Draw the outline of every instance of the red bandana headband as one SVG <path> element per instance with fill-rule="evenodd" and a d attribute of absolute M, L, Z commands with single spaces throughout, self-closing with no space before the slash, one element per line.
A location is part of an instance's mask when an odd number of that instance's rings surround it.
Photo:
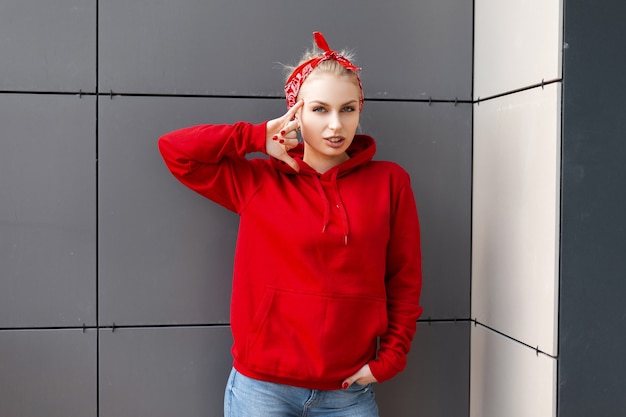
<path fill-rule="evenodd" d="M 313 32 L 314 38 L 316 45 L 325 52 L 322 56 L 312 59 L 303 63 L 295 69 L 288 79 L 284 88 L 288 108 L 294 106 L 300 89 L 305 80 L 320 63 L 329 60 L 333 60 L 337 62 L 347 69 L 354 71 L 357 78 L 360 90 L 359 112 L 362 110 L 364 101 L 363 94 L 363 90 L 360 78 L 358 74 L 361 68 L 355 66 L 346 58 L 336 51 L 331 50 L 321 32 Z"/>

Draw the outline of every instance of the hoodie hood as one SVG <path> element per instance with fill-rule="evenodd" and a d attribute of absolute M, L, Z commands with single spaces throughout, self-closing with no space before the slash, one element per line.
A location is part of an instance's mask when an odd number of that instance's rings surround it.
<path fill-rule="evenodd" d="M 273 165 L 278 170 L 287 174 L 302 175 L 312 175 L 322 177 L 329 175 L 333 175 L 340 177 L 348 173 L 354 169 L 371 161 L 376 151 L 376 145 L 374 140 L 371 136 L 365 135 L 355 135 L 353 141 L 347 151 L 350 159 L 330 169 L 323 174 L 318 173 L 303 161 L 304 147 L 303 142 L 289 151 L 289 155 L 295 159 L 300 167 L 300 171 L 296 172 L 291 167 L 279 160 L 272 158 Z"/>
<path fill-rule="evenodd" d="M 342 163 L 321 174 L 316 171 L 303 161 L 304 146 L 303 142 L 288 152 L 297 162 L 300 167 L 300 171 L 296 172 L 293 168 L 279 160 L 272 158 L 272 163 L 277 170 L 289 175 L 295 175 L 308 176 L 315 184 L 323 206 L 324 212 L 323 221 L 321 227 L 321 233 L 325 233 L 327 227 L 330 221 L 331 203 L 329 197 L 338 202 L 338 208 L 340 208 L 341 221 L 344 232 L 344 244 L 348 245 L 350 230 L 350 222 L 344 205 L 342 201 L 337 179 L 343 177 L 359 167 L 370 162 L 375 154 L 376 150 L 376 145 L 374 140 L 371 136 L 365 135 L 356 135 L 347 151 L 346 151 L 350 158 Z"/>

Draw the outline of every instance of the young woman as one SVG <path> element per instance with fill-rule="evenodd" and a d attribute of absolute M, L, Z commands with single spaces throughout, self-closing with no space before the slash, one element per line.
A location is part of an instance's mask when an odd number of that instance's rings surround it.
<path fill-rule="evenodd" d="M 318 31 L 313 36 L 320 50 L 307 54 L 285 83 L 288 111 L 282 116 L 258 125 L 242 122 L 231 125 L 200 125 L 165 134 L 159 141 L 160 150 L 169 169 L 187 187 L 241 215 L 235 258 L 231 312 L 234 363 L 225 394 L 225 416 L 379 416 L 371 384 L 388 380 L 403 369 L 421 310 L 419 303 L 421 287 L 421 258 L 418 216 L 408 174 L 395 163 L 372 160 L 376 149 L 373 137 L 356 134 L 364 98 L 358 70 L 344 54 L 332 50 Z M 271 158 L 246 159 L 251 152 L 263 152 Z M 301 133 L 303 143 L 297 140 L 297 130 Z"/>

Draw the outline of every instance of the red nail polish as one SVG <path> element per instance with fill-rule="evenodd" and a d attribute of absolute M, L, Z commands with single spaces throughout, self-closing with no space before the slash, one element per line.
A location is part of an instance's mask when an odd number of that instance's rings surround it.
<path fill-rule="evenodd" d="M 342 389 L 344 389 L 344 390 L 348 388 L 349 386 L 350 385 L 346 382 L 345 381 L 342 385 Z"/>
<path fill-rule="evenodd" d="M 286 132 L 285 130 L 281 130 L 280 134 L 284 136 Z"/>
<path fill-rule="evenodd" d="M 282 138 L 279 142 L 279 143 L 283 144 L 285 142 Z"/>
<path fill-rule="evenodd" d="M 273 136 L 272 138 L 273 140 L 277 140 L 279 138 L 277 136 Z"/>

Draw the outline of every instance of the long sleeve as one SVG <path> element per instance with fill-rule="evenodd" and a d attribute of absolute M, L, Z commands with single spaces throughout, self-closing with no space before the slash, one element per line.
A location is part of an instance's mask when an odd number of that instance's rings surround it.
<path fill-rule="evenodd" d="M 416 329 L 416 321 L 421 314 L 422 309 L 419 305 L 422 281 L 420 238 L 419 222 L 414 198 L 407 174 L 406 181 L 399 191 L 396 202 L 395 215 L 392 220 L 390 240 L 387 253 L 387 266 L 386 281 L 388 325 L 387 332 L 380 337 L 380 343 L 377 358 L 369 364 L 373 375 L 380 383 L 388 380 L 404 369 L 408 352 Z"/>
<path fill-rule="evenodd" d="M 244 157 L 248 153 L 265 151 L 266 123 L 255 125 L 244 122 L 239 122 L 232 125 L 202 125 L 184 128 L 164 135 L 160 138 L 158 143 L 161 154 L 167 166 L 174 176 L 186 186 L 232 211 L 239 212 L 242 206 L 259 184 L 258 176 L 254 172 L 254 165 Z"/>

